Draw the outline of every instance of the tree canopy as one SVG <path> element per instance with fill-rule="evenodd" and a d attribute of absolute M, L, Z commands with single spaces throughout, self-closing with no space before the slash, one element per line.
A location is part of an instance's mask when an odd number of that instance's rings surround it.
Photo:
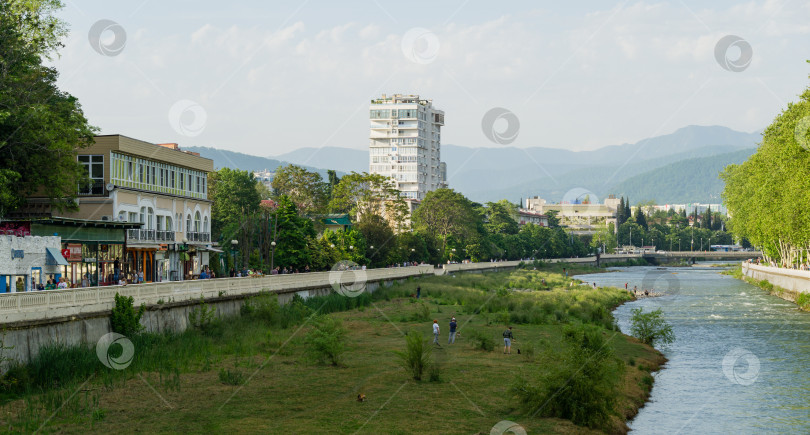
<path fill-rule="evenodd" d="M 764 131 L 763 138 L 757 152 L 742 164 L 729 166 L 720 174 L 725 182 L 723 197 L 732 217 L 729 224 L 735 236 L 746 238 L 756 246 L 761 247 L 765 255 L 791 264 L 798 259 L 806 260 L 806 249 L 810 248 L 810 209 L 804 206 L 810 199 L 810 87 L 801 94 L 799 101 L 789 104 Z"/>
<path fill-rule="evenodd" d="M 97 130 L 88 123 L 76 98 L 57 87 L 58 71 L 43 65 L 42 59 L 54 51 L 64 33 L 64 25 L 50 14 L 61 5 L 58 1 L 16 1 L 0 2 L 0 193 L 0 217 L 22 205 L 27 197 L 36 193 L 46 196 L 56 208 L 74 208 L 75 204 L 70 200 L 76 196 L 79 185 L 87 182 L 86 169 L 77 162 L 76 153 L 78 148 L 90 145 Z"/>

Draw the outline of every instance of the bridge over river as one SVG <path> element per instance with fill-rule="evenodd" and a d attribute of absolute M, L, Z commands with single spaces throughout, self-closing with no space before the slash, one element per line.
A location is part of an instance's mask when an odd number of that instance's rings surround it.
<path fill-rule="evenodd" d="M 743 261 L 749 259 L 754 259 L 762 256 L 761 251 L 731 251 L 727 252 L 721 251 L 658 251 L 656 252 L 649 252 L 629 254 L 607 254 L 600 256 L 600 260 L 605 262 L 622 261 L 637 258 L 642 258 L 654 262 L 676 260 L 685 260 L 693 264 L 697 261 Z"/>

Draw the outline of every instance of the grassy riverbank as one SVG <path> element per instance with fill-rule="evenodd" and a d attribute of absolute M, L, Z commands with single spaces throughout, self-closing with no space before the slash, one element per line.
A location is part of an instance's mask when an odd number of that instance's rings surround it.
<path fill-rule="evenodd" d="M 313 298 L 278 307 L 271 297 L 258 298 L 242 316 L 173 335 L 143 335 L 132 338 L 136 356 L 125 370 L 110 370 L 99 363 L 93 348 L 49 348 L 31 366 L 15 368 L 4 379 L 0 422 L 8 432 L 42 431 L 63 433 L 114 432 L 385 433 L 486 433 L 502 419 L 517 422 L 530 433 L 624 432 L 624 422 L 642 407 L 652 385 L 651 373 L 665 361 L 658 352 L 616 331 L 610 309 L 632 298 L 626 291 L 613 288 L 592 289 L 584 286 L 569 286 L 571 280 L 558 273 L 563 265 L 547 265 L 536 271 L 526 270 L 485 274 L 461 274 L 412 280 L 356 298 Z M 317 310 L 341 321 L 345 330 L 345 351 L 338 366 L 321 365 L 310 357 L 311 346 L 304 340 L 317 322 L 310 316 Z M 402 367 L 393 351 L 406 349 L 403 334 L 413 329 L 429 337 L 434 317 L 442 327 L 441 346 L 432 351 L 430 375 L 417 382 Z M 503 355 L 501 333 L 507 323 L 514 327 L 513 355 Z M 454 345 L 447 345 L 447 325 L 452 314 L 458 318 L 460 335 Z M 599 270 L 591 267 L 565 266 L 570 275 Z M 422 301 L 411 297 L 418 284 L 422 289 Z M 587 418 L 605 411 L 604 419 Z M 365 402 L 357 402 L 357 394 L 365 394 Z"/>

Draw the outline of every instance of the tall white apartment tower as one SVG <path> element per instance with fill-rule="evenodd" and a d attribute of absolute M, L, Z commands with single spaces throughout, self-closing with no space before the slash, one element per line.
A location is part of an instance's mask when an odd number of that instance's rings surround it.
<path fill-rule="evenodd" d="M 429 191 L 446 187 L 446 165 L 440 160 L 440 150 L 441 128 L 444 124 L 444 112 L 433 107 L 432 100 L 420 99 L 419 95 L 408 95 L 396 94 L 388 96 L 384 94 L 379 98 L 371 101 L 370 112 L 370 173 L 393 178 L 399 191 L 404 198 L 422 200 Z"/>

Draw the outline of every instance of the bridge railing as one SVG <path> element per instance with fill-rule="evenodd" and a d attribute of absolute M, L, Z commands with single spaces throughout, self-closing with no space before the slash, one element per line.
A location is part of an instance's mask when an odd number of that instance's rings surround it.
<path fill-rule="evenodd" d="M 270 275 L 256 278 L 250 277 L 180 281 L 71 289 L 35 291 L 18 293 L 9 293 L 0 295 L 0 323 L 4 322 L 48 318 L 59 316 L 107 310 L 114 306 L 114 298 L 116 294 L 133 297 L 135 305 L 175 302 L 229 295 L 247 295 L 266 291 L 276 293 L 286 293 L 319 288 L 328 288 L 335 282 L 350 283 L 354 281 L 376 282 L 434 273 L 432 265 L 422 265 L 409 267 L 327 272 L 315 272 L 302 274 Z"/>

